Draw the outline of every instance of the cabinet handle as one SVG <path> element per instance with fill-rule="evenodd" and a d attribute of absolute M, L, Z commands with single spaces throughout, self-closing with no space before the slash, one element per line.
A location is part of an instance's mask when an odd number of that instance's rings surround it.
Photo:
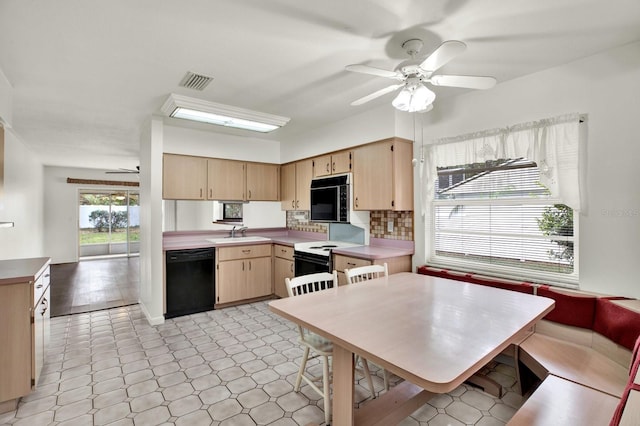
<path fill-rule="evenodd" d="M 335 162 L 333 162 L 332 165 L 332 170 L 335 174 L 336 167 L 335 166 Z"/>
<path fill-rule="evenodd" d="M 347 262 L 347 265 L 353 266 L 357 266 L 356 265 L 355 263 Z"/>
<path fill-rule="evenodd" d="M 212 193 L 212 189 L 209 189 L 209 198 L 213 198 Z"/>
<path fill-rule="evenodd" d="M 200 196 L 202 199 L 203 195 L 203 190 L 204 189 L 200 188 Z"/>
<path fill-rule="evenodd" d="M 248 199 L 251 199 L 251 190 L 249 190 L 248 193 Z"/>
<path fill-rule="evenodd" d="M 249 261 L 249 270 L 253 269 L 252 268 L 251 261 Z"/>
<path fill-rule="evenodd" d="M 40 284 L 35 287 L 38 289 L 39 289 L 43 287 L 43 286 L 44 285 Z"/>
<path fill-rule="evenodd" d="M 299 200 L 297 200 L 296 203 L 296 208 L 299 208 Z"/>
<path fill-rule="evenodd" d="M 251 253 L 251 249 L 246 249 L 241 251 L 244 253 L 247 254 Z"/>
<path fill-rule="evenodd" d="M 292 200 L 292 208 L 295 208 L 295 200 Z"/>
<path fill-rule="evenodd" d="M 244 272 L 245 268 L 245 264 L 246 263 L 242 262 L 242 269 Z"/>
<path fill-rule="evenodd" d="M 359 201 L 357 196 L 355 199 L 355 207 L 359 207 Z"/>
<path fill-rule="evenodd" d="M 294 271 L 294 266 L 293 262 L 290 266 L 291 272 L 292 274 Z"/>
<path fill-rule="evenodd" d="M 330 170 L 330 163 L 327 163 L 326 166 L 326 170 L 329 174 Z"/>
<path fill-rule="evenodd" d="M 42 311 L 41 315 L 45 316 L 44 315 L 48 309 L 49 308 L 49 304 L 48 299 L 44 298 L 43 297 L 42 305 L 45 305 L 44 309 Z"/>
<path fill-rule="evenodd" d="M 47 277 L 50 277 L 50 274 L 48 273 L 43 276 Z"/>

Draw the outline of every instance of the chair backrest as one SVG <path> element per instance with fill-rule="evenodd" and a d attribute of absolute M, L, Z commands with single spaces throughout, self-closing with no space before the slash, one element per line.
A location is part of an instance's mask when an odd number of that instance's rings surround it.
<path fill-rule="evenodd" d="M 345 269 L 344 272 L 346 276 L 348 284 L 365 281 L 371 279 L 388 276 L 388 271 L 387 262 L 382 265 L 371 265 L 349 269 Z"/>
<path fill-rule="evenodd" d="M 293 278 L 285 278 L 285 281 L 288 293 L 290 297 L 314 292 L 331 288 L 338 285 L 337 273 L 334 269 L 333 273 L 325 272 L 305 275 Z"/>

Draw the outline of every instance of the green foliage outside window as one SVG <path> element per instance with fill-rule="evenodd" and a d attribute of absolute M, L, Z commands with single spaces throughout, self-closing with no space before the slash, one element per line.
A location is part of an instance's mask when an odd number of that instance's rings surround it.
<path fill-rule="evenodd" d="M 565 205 L 557 204 L 552 207 L 546 208 L 541 218 L 536 219 L 539 227 L 545 236 L 560 236 L 569 237 L 573 236 L 573 210 Z M 549 250 L 550 257 L 559 260 L 567 260 L 572 266 L 574 261 L 574 241 L 553 240 L 558 246 L 557 250 Z"/>

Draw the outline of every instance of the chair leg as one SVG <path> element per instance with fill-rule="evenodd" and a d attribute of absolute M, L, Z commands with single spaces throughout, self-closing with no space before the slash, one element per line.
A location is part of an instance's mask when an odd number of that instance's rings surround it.
<path fill-rule="evenodd" d="M 310 349 L 309 347 L 305 347 L 299 370 L 294 389 L 296 392 L 300 390 L 300 386 L 302 378 L 303 375 L 306 367 L 306 365 L 308 358 Z"/>
<path fill-rule="evenodd" d="M 365 378 L 366 378 L 370 389 L 371 395 L 371 396 L 374 400 L 376 396 L 372 378 L 371 375 L 367 360 L 366 359 L 361 357 L 361 361 L 362 361 Z"/>
<path fill-rule="evenodd" d="M 329 359 L 328 356 L 323 356 L 323 389 L 325 418 L 325 422 L 327 425 L 330 423 L 332 411 L 331 409 L 330 386 Z"/>

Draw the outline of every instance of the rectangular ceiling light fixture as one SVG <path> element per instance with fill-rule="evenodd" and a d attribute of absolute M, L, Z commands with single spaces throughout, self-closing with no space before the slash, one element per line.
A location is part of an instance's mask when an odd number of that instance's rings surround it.
<path fill-rule="evenodd" d="M 165 114 L 171 117 L 242 129 L 266 133 L 277 129 L 283 126 L 289 122 L 290 118 L 259 112 L 222 104 L 197 99 L 175 94 L 171 94 L 163 105 L 161 109 Z"/>

